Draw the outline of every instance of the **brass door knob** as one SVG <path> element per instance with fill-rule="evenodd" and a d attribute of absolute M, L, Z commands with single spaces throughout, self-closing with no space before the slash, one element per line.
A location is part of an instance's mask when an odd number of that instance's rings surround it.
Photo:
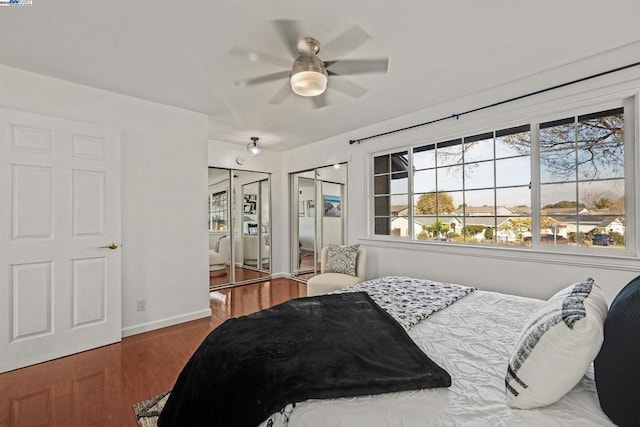
<path fill-rule="evenodd" d="M 114 242 L 110 242 L 106 246 L 102 246 L 99 248 L 107 248 L 113 250 L 117 249 L 118 247 L 118 243 Z"/>

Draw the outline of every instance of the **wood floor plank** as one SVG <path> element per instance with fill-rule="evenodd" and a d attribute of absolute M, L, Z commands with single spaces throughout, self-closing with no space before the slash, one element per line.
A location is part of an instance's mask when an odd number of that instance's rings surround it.
<path fill-rule="evenodd" d="M 119 343 L 103 347 L 6 373 L 0 375 L 0 427 L 58 426 L 62 427 L 109 426 L 137 427 L 132 404 L 171 389 L 183 366 L 207 334 L 229 318 L 248 314 L 294 298 L 306 296 L 306 285 L 289 279 L 281 278 L 263 282 L 215 291 L 210 302 L 212 313 L 211 317 L 125 338 Z"/>

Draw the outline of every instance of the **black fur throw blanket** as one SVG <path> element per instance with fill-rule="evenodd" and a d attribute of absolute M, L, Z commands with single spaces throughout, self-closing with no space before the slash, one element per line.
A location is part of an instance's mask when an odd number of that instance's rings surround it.
<path fill-rule="evenodd" d="M 299 402 L 312 398 L 321 399 L 374 394 L 426 388 L 451 386 L 450 375 L 424 354 L 395 320 L 383 310 L 365 292 L 357 292 L 295 299 L 247 316 L 228 320 L 209 334 L 184 367 L 158 420 L 158 427 L 181 426 L 256 426 L 288 403 Z"/>

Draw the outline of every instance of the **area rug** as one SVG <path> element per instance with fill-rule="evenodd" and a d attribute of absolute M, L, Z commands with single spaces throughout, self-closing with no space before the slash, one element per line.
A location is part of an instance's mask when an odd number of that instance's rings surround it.
<path fill-rule="evenodd" d="M 157 427 L 157 419 L 165 404 L 169 396 L 169 391 L 137 403 L 133 405 L 133 407 L 139 427 Z"/>

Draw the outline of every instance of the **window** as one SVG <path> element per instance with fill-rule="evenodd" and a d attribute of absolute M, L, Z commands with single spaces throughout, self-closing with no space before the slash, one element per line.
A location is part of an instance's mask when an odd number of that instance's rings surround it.
<path fill-rule="evenodd" d="M 540 124 L 540 195 L 541 199 L 540 220 L 541 234 L 551 240 L 553 236 L 562 236 L 568 243 L 580 246 L 603 246 L 625 248 L 625 190 L 624 167 L 624 120 L 623 109 L 621 108 Z"/>
<path fill-rule="evenodd" d="M 374 158 L 374 184 L 375 200 L 374 204 L 375 226 L 375 234 L 400 235 L 400 223 L 408 223 L 409 194 L 408 177 L 408 151 Z"/>
<path fill-rule="evenodd" d="M 501 246 L 563 245 L 569 247 L 625 248 L 625 168 L 624 109 L 619 108 L 532 125 L 530 124 L 425 145 L 394 153 L 374 156 L 374 234 L 380 235 L 402 236 L 417 240 L 440 241 Z M 539 193 L 539 208 L 532 207 L 537 195 Z M 539 176 L 532 178 L 532 170 L 539 170 Z M 531 132 L 532 126 L 536 126 L 536 133 Z"/>
<path fill-rule="evenodd" d="M 209 195 L 209 231 L 226 231 L 228 226 L 227 215 L 228 210 L 227 199 L 227 191 L 224 191 L 215 193 Z"/>

